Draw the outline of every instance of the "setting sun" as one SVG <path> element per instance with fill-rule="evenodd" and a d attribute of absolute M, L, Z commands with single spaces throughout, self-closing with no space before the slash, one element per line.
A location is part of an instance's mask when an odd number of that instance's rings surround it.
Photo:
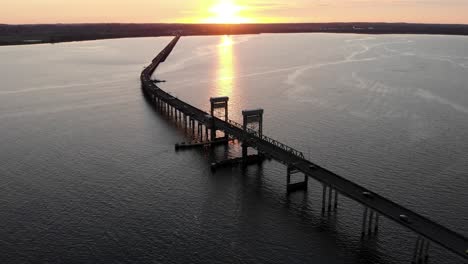
<path fill-rule="evenodd" d="M 211 7 L 209 10 L 213 17 L 207 18 L 204 22 L 211 23 L 236 24 L 250 22 L 250 19 L 241 16 L 241 11 L 245 9 L 245 7 L 238 5 L 232 0 L 220 0 L 219 3 Z"/>

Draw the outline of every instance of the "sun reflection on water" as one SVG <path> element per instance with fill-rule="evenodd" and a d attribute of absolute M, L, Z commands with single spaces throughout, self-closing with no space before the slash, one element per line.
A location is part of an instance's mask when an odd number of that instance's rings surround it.
<path fill-rule="evenodd" d="M 234 64 L 233 45 L 233 41 L 231 36 L 223 36 L 220 41 L 220 43 L 218 46 L 218 59 L 217 82 L 217 87 L 216 92 L 217 96 L 232 96 L 233 91 L 235 70 Z"/>

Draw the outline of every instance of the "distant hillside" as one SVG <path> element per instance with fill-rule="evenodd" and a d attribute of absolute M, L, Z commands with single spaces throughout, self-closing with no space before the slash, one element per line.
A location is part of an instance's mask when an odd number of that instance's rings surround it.
<path fill-rule="evenodd" d="M 386 23 L 299 23 L 297 24 L 245 24 L 231 25 L 209 24 L 55 24 L 33 25 L 8 25 L 0 24 L 0 45 L 12 45 L 42 43 L 50 43 L 76 41 L 117 38 L 143 37 L 166 36 L 176 33 L 184 35 L 207 35 L 281 33 L 319 32 L 338 33 L 383 34 L 428 34 L 451 35 L 468 35 L 468 25 L 428 24 Z"/>

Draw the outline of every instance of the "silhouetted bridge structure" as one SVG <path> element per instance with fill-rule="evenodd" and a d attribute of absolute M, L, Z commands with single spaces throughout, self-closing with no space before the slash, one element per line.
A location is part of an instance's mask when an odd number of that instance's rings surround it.
<path fill-rule="evenodd" d="M 384 216 L 418 233 L 412 263 L 427 263 L 430 243 L 434 242 L 440 245 L 467 260 L 468 256 L 468 242 L 467 238 L 376 193 L 342 177 L 305 159 L 303 153 L 278 141 L 263 135 L 263 109 L 256 109 L 243 111 L 243 125 L 228 119 L 228 97 L 210 98 L 211 108 L 210 114 L 183 101 L 162 90 L 156 85 L 157 81 L 151 80 L 152 75 L 161 62 L 165 61 L 181 37 L 177 36 L 153 59 L 151 64 L 145 68 L 141 74 L 142 90 L 146 97 L 160 110 L 184 125 L 185 129 L 189 129 L 198 137 L 197 141 L 186 144 L 176 145 L 176 148 L 185 148 L 214 145 L 224 143 L 231 139 L 237 139 L 242 142 L 242 157 L 212 164 L 212 168 L 240 163 L 243 167 L 260 161 L 266 156 L 287 165 L 286 187 L 288 192 L 307 189 L 309 176 L 323 184 L 322 212 L 336 210 L 338 205 L 338 194 L 351 198 L 364 206 L 362 226 L 362 236 L 371 236 L 377 234 L 380 216 Z M 258 155 L 246 155 L 249 147 L 258 150 Z M 224 116 L 216 118 L 215 113 L 219 109 L 224 109 Z M 293 176 L 301 173 L 300 181 L 293 183 Z M 224 131 L 224 137 L 218 139 L 216 131 Z M 255 123 L 258 127 L 257 131 L 248 127 Z"/>

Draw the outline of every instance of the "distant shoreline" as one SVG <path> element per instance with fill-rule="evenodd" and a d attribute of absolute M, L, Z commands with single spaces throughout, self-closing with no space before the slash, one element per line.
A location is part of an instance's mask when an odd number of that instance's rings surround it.
<path fill-rule="evenodd" d="M 258 34 L 267 33 L 341 33 L 364 34 L 386 34 L 445 35 L 468 36 L 468 25 L 446 24 L 420 24 L 398 23 L 297 23 L 295 24 L 236 24 L 232 25 L 210 24 L 52 24 L 30 25 L 8 25 L 0 24 L 0 46 L 23 45 L 55 43 L 126 38 L 171 36 L 176 33 L 185 36 L 226 35 Z"/>

